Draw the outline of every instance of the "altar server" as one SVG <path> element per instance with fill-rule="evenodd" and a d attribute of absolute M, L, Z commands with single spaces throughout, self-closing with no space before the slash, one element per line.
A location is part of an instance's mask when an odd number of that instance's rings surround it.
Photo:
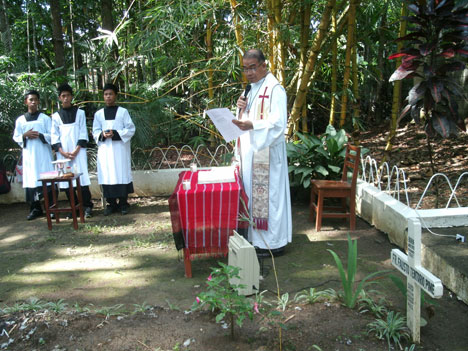
<path fill-rule="evenodd" d="M 119 211 L 124 215 L 129 212 L 128 195 L 134 192 L 131 169 L 131 139 L 135 132 L 135 126 L 127 110 L 126 109 L 116 105 L 118 89 L 114 84 L 107 83 L 104 87 L 104 99 L 106 107 L 96 112 L 94 117 L 93 126 L 93 136 L 98 146 L 97 165 L 98 163 L 98 182 L 102 187 L 104 196 L 108 204 L 104 213 L 105 216 L 109 215 L 114 212 Z"/>
<path fill-rule="evenodd" d="M 287 102 L 285 90 L 274 76 L 268 71 L 264 55 L 260 50 L 255 49 L 245 52 L 243 59 L 243 71 L 251 84 L 251 88 L 247 95 L 242 94 L 236 102 L 240 112 L 239 119 L 232 122 L 241 129 L 249 132 L 241 135 L 238 147 L 241 160 L 242 178 L 246 193 L 249 198 L 249 209 L 252 220 L 255 224 L 249 228 L 249 241 L 263 252 L 267 249 L 271 249 L 275 255 L 282 254 L 286 245 L 292 240 L 292 228 L 291 207 L 286 148 L 285 133 L 287 126 Z"/>
<path fill-rule="evenodd" d="M 51 118 L 48 116 L 38 111 L 40 97 L 38 91 L 34 90 L 29 90 L 25 95 L 25 104 L 27 107 L 28 112 L 17 118 L 13 135 L 13 139 L 22 149 L 23 179 L 23 188 L 25 188 L 26 201 L 30 206 L 30 212 L 26 219 L 32 220 L 42 215 L 43 213 L 40 202 L 40 200 L 43 196 L 42 184 L 40 181 L 40 173 L 45 172 L 53 171 L 52 156 L 51 148 L 50 144 L 51 140 Z M 51 191 L 48 196 L 50 202 L 52 199 Z"/>
<path fill-rule="evenodd" d="M 73 91 L 69 84 L 64 83 L 58 87 L 58 93 L 62 108 L 52 116 L 52 130 L 51 135 L 52 147 L 56 153 L 58 160 L 68 159 L 72 160 L 68 164 L 72 169 L 78 173 L 82 173 L 80 180 L 85 218 L 91 218 L 93 205 L 91 198 L 91 194 L 89 189 L 90 181 L 88 170 L 87 150 L 88 136 L 85 112 L 77 107 L 72 105 Z M 68 189 L 68 182 L 60 182 L 60 188 L 64 189 Z M 67 198 L 70 200 L 68 191 L 66 191 Z M 76 187 L 76 181 L 74 181 L 72 186 Z"/>

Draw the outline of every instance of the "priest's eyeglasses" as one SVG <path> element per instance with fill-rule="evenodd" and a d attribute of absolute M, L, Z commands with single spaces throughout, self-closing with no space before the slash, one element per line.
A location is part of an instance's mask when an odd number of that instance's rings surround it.
<path fill-rule="evenodd" d="M 255 72 L 258 68 L 261 65 L 256 65 L 255 66 L 247 67 L 243 67 L 242 70 L 244 73 L 252 72 Z"/>

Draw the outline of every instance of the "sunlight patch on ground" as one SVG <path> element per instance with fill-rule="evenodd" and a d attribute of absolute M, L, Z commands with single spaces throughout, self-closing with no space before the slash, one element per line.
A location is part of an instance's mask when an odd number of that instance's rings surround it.
<path fill-rule="evenodd" d="M 19 234 L 17 235 L 10 236 L 8 237 L 0 240 L 0 247 L 6 247 L 13 243 L 23 240 L 25 240 L 28 236 L 23 234 Z"/>
<path fill-rule="evenodd" d="M 30 273 L 55 272 L 80 271 L 117 270 L 123 270 L 131 268 L 134 268 L 140 264 L 137 259 L 133 260 L 127 257 L 126 258 L 106 257 L 107 258 L 99 257 L 86 257 L 77 257 L 72 260 L 65 258 L 52 259 L 43 263 L 35 263 L 31 265 L 27 265 L 19 272 Z"/>

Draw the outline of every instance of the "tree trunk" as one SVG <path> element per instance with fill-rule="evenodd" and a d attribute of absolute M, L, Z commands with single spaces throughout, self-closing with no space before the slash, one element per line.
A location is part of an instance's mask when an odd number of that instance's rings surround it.
<path fill-rule="evenodd" d="M 67 72 L 65 64 L 64 49 L 64 43 L 62 29 L 62 24 L 60 4 L 60 0 L 49 0 L 52 22 L 52 40 L 54 49 L 55 59 L 55 68 L 61 68 L 62 74 L 65 76 Z"/>
<path fill-rule="evenodd" d="M 392 150 L 398 122 L 398 118 L 400 110 L 401 98 L 401 90 L 402 80 L 394 81 L 392 104 L 391 121 L 390 128 L 385 149 L 384 155 L 382 160 L 382 164 L 388 159 Z M 406 20 L 401 20 L 400 24 L 400 28 L 398 37 L 403 37 L 406 33 L 406 28 L 407 24 Z M 404 2 L 403 4 L 402 2 L 401 17 L 407 16 L 407 8 Z M 402 62 L 402 58 L 397 58 L 395 64 L 396 69 L 400 66 Z M 403 42 L 399 41 L 397 45 L 397 53 L 401 50 L 403 46 Z"/>
<path fill-rule="evenodd" d="M 301 6 L 301 27 L 300 34 L 301 32 L 300 41 L 300 55 L 299 72 L 299 76 L 302 76 L 307 62 L 307 54 L 309 47 L 308 41 L 310 34 L 311 5 L 302 3 Z M 307 104 L 304 102 L 302 110 L 302 132 L 307 134 L 308 130 L 307 109 Z"/>
<path fill-rule="evenodd" d="M 114 24 L 112 11 L 113 7 L 113 0 L 101 0 L 101 14 L 102 28 L 109 31 L 114 32 Z M 112 44 L 111 54 L 114 59 L 114 62 L 117 63 L 119 58 L 119 54 L 117 48 Z M 102 72 L 104 81 L 109 81 L 109 73 L 106 69 Z M 118 81 L 120 81 L 117 76 L 113 81 L 118 85 L 119 85 Z"/>
<path fill-rule="evenodd" d="M 352 76 L 354 101 L 353 102 L 353 139 L 355 145 L 359 145 L 360 128 L 359 124 L 360 114 L 360 105 L 359 82 L 358 76 L 357 57 L 356 36 L 354 36 L 353 42 L 352 53 Z"/>
<path fill-rule="evenodd" d="M 111 31 L 115 30 L 114 29 L 114 25 L 112 11 L 113 7 L 112 4 L 112 0 L 101 0 L 101 12 L 102 28 Z"/>
<path fill-rule="evenodd" d="M 276 62 L 275 58 L 276 54 L 275 40 L 274 29 L 275 25 L 273 5 L 274 0 L 266 0 L 267 8 L 267 20 L 268 40 L 269 46 L 268 44 L 269 53 L 268 58 L 269 56 L 269 68 L 272 74 L 276 76 L 277 70 Z"/>
<path fill-rule="evenodd" d="M 79 84 L 78 79 L 76 73 L 77 62 L 76 57 L 76 52 L 74 35 L 73 14 L 72 1 L 69 1 L 69 6 L 70 26 L 70 35 L 72 51 L 72 57 L 73 75 L 75 83 L 78 88 Z"/>
<path fill-rule="evenodd" d="M 332 21 L 331 34 L 333 35 L 332 39 L 331 49 L 332 53 L 331 70 L 331 99 L 330 110 L 329 125 L 334 125 L 335 121 L 335 117 L 336 111 L 335 113 L 337 102 L 337 67 L 337 57 L 338 53 L 337 42 L 338 39 L 336 35 L 337 27 L 337 18 L 336 3 L 332 13 Z"/>
<path fill-rule="evenodd" d="M 5 0 L 0 0 L 1 1 L 0 6 L 0 28 L 1 40 L 5 48 L 5 52 L 10 53 L 12 49 L 12 44 L 11 33 L 8 19 L 6 3 Z"/>
<path fill-rule="evenodd" d="M 238 5 L 237 0 L 230 0 L 231 6 L 231 12 L 232 12 L 234 28 L 237 46 L 239 47 L 239 59 L 240 65 L 242 68 L 243 64 L 243 54 L 245 50 L 243 40 L 244 40 L 241 26 L 238 13 L 237 10 Z M 243 77 L 243 83 L 246 84 L 247 82 L 244 75 Z"/>
<path fill-rule="evenodd" d="M 348 95 L 347 90 L 348 90 L 350 74 L 351 70 L 350 64 L 351 60 L 351 50 L 354 43 L 354 36 L 356 13 L 356 8 L 360 0 L 351 0 L 349 13 L 348 14 L 348 21 L 347 42 L 345 58 L 345 69 L 343 75 L 343 84 L 341 102 L 340 122 L 339 125 L 342 129 L 346 121 Z"/>
<path fill-rule="evenodd" d="M 385 29 L 387 23 L 388 1 L 385 1 L 384 8 L 382 12 L 382 16 L 379 29 L 379 43 L 377 61 L 377 72 L 378 76 L 377 85 L 374 96 L 374 104 L 373 112 L 374 110 L 374 121 L 378 123 L 383 119 L 382 113 L 383 107 L 382 99 L 380 97 L 384 83 L 383 71 L 384 67 L 384 59 L 385 61 L 384 53 L 384 49 L 387 44 L 384 37 Z"/>
<path fill-rule="evenodd" d="M 328 0 L 328 2 L 323 13 L 319 28 L 314 38 L 312 47 L 303 75 L 299 79 L 299 85 L 293 105 L 290 118 L 290 124 L 288 132 L 288 135 L 291 136 L 296 122 L 301 116 L 303 105 L 305 104 L 309 81 L 315 69 L 315 64 L 319 55 L 321 47 L 326 35 L 330 20 L 332 10 L 337 0 Z"/>

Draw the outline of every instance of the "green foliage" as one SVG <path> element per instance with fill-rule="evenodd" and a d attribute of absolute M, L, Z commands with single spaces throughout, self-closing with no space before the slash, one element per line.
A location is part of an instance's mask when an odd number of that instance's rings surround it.
<path fill-rule="evenodd" d="M 91 310 L 87 307 L 81 307 L 78 302 L 75 302 L 74 306 L 73 304 L 73 309 L 78 313 L 89 313 L 90 311 Z"/>
<path fill-rule="evenodd" d="M 3 309 L 2 313 L 10 314 L 14 314 L 15 313 L 24 311 L 24 305 L 20 303 L 16 303 L 12 306 L 5 306 Z"/>
<path fill-rule="evenodd" d="M 23 309 L 27 311 L 38 311 L 44 309 L 44 308 L 46 305 L 46 303 L 35 297 L 32 297 L 27 300 L 29 301 L 23 304 Z"/>
<path fill-rule="evenodd" d="M 407 298 L 407 286 L 399 276 L 389 275 L 390 280 L 393 282 L 403 295 L 404 295 L 405 299 Z M 425 293 L 422 289 L 420 295 L 421 299 L 420 300 L 421 306 L 424 306 L 426 304 L 437 305 L 437 304 L 433 299 L 427 298 Z M 423 326 L 427 325 L 427 321 L 425 318 L 421 317 L 421 321 L 420 322 L 421 326 Z"/>
<path fill-rule="evenodd" d="M 456 83 L 457 77 L 452 75 L 452 72 L 464 70 L 465 66 L 464 62 L 468 56 L 467 44 L 468 34 L 465 28 L 468 11 L 468 4 L 465 0 L 456 5 L 454 0 L 441 1 L 433 0 L 422 1 L 414 0 L 407 0 L 410 15 L 406 20 L 412 25 L 408 28 L 410 33 L 398 39 L 405 42 L 405 47 L 399 52 L 390 56 L 389 59 L 402 57 L 402 63 L 390 78 L 390 82 L 407 78 L 414 78 L 414 84 L 408 94 L 407 100 L 408 104 L 401 113 L 401 117 L 410 112 L 412 118 L 418 124 L 422 123 L 427 134 L 432 137 L 436 133 L 445 138 L 457 134 L 457 123 L 461 121 L 458 111 L 457 98 L 465 98 L 465 91 Z M 421 111 L 425 114 L 421 121 Z M 463 62 L 458 59 L 464 57 Z"/>
<path fill-rule="evenodd" d="M 368 334 L 374 333 L 379 340 L 386 339 L 388 344 L 388 350 L 391 350 L 392 344 L 399 347 L 401 350 L 401 341 L 405 339 L 409 339 L 410 337 L 408 329 L 406 326 L 406 319 L 397 312 L 392 311 L 387 314 L 387 319 L 376 319 L 375 321 L 368 324 Z"/>
<path fill-rule="evenodd" d="M 217 324 L 226 317 L 231 321 L 231 337 L 234 337 L 234 321 L 240 327 L 242 327 L 243 322 L 246 317 L 253 319 L 253 307 L 251 301 L 244 296 L 238 294 L 238 289 L 245 287 L 240 284 L 231 284 L 230 279 L 235 278 L 240 279 L 239 274 L 239 267 L 230 266 L 219 262 L 220 268 L 213 268 L 211 273 L 207 280 L 207 291 L 200 293 L 193 305 L 191 310 L 197 310 L 208 306 L 211 311 L 217 312 L 216 319 Z"/>
<path fill-rule="evenodd" d="M 117 305 L 110 306 L 106 306 L 99 308 L 95 310 L 95 313 L 98 314 L 104 315 L 106 319 L 107 319 L 112 316 L 118 316 L 123 314 L 123 312 L 119 310 L 123 307 L 123 304 L 115 304 Z"/>
<path fill-rule="evenodd" d="M 375 272 L 366 276 L 365 278 L 360 281 L 356 288 L 354 286 L 357 267 L 357 240 L 352 240 L 348 233 L 348 258 L 347 271 L 344 270 L 341 260 L 335 252 L 329 249 L 328 250 L 332 255 L 338 268 L 343 288 L 343 301 L 346 306 L 353 309 L 359 296 L 364 287 L 368 284 L 368 280 L 384 272 L 381 271 Z"/>
<path fill-rule="evenodd" d="M 138 312 L 144 313 L 151 308 L 151 305 L 149 305 L 145 302 L 141 303 L 143 304 L 133 304 L 134 308 L 134 311 L 131 313 L 133 314 L 140 313 Z"/>
<path fill-rule="evenodd" d="M 281 295 L 282 296 L 278 298 L 278 309 L 280 309 L 284 312 L 289 304 L 290 304 L 289 295 L 290 294 L 286 292 L 285 294 Z"/>
<path fill-rule="evenodd" d="M 304 290 L 296 294 L 294 301 L 298 303 L 304 302 L 308 304 L 313 304 L 319 301 L 320 300 L 334 299 L 333 294 L 330 290 L 316 291 L 315 287 L 308 290 L 310 291 Z"/>
<path fill-rule="evenodd" d="M 348 140 L 345 130 L 343 129 L 337 131 L 332 125 L 328 125 L 325 133 L 319 138 L 313 135 L 309 134 L 296 133 L 300 140 L 287 144 L 287 153 L 289 160 L 289 166 L 288 170 L 292 175 L 291 186 L 302 184 L 305 189 L 309 187 L 311 179 L 340 179 Z"/>
<path fill-rule="evenodd" d="M 59 313 L 65 310 L 68 306 L 67 302 L 66 304 L 63 299 L 59 299 L 58 301 L 54 302 L 50 302 L 46 304 L 46 308 L 47 307 L 51 310 L 57 313 Z"/>
<path fill-rule="evenodd" d="M 387 312 L 386 302 L 384 298 L 382 298 L 376 303 L 373 298 L 367 293 L 363 290 L 360 295 L 358 301 L 358 308 L 360 313 L 364 313 L 369 312 L 378 318 L 382 318 Z"/>

